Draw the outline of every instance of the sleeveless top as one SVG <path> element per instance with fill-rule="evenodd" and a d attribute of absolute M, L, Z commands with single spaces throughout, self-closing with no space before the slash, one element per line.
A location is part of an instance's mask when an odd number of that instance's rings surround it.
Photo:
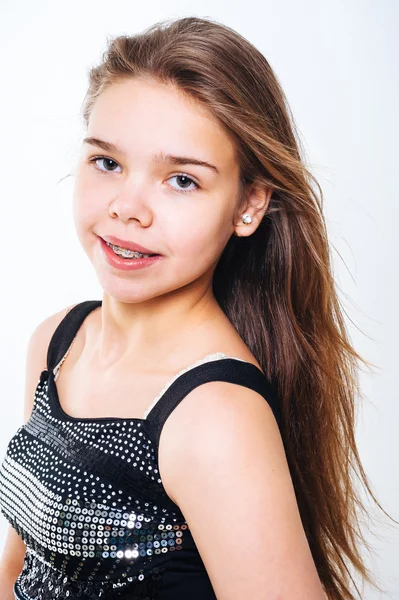
<path fill-rule="evenodd" d="M 46 370 L 41 371 L 29 420 L 19 428 L 9 443 L 0 470 L 0 510 L 26 544 L 23 568 L 14 586 L 15 598 L 22 600 L 84 599 L 169 600 L 216 600 L 215 594 L 187 522 L 179 508 L 165 492 L 158 468 L 158 445 L 162 428 L 168 416 L 184 397 L 197 386 L 210 381 L 225 381 L 245 386 L 261 394 L 270 405 L 280 428 L 282 424 L 275 389 L 260 370 L 253 364 L 221 353 L 208 355 L 174 376 L 147 410 L 143 418 L 75 418 L 64 412 L 59 402 L 55 383 L 58 372 L 85 317 L 103 301 L 82 301 L 70 310 L 57 327 L 49 344 Z M 237 544 L 244 524 L 237 518 Z"/>

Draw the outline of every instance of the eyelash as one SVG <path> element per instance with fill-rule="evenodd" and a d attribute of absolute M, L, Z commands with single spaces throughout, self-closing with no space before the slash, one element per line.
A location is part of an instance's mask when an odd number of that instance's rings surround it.
<path fill-rule="evenodd" d="M 99 169 L 95 164 L 97 160 L 109 160 L 113 162 L 117 165 L 120 166 L 115 160 L 103 155 L 97 155 L 89 159 L 89 162 L 94 164 L 95 168 L 102 174 L 112 173 L 114 171 L 110 171 Z M 177 177 L 184 177 L 188 179 L 192 183 L 196 186 L 194 189 L 188 190 L 172 188 L 176 191 L 180 193 L 187 193 L 195 191 L 196 189 L 200 189 L 200 186 L 190 177 L 184 173 L 178 173 L 170 178 Z"/>

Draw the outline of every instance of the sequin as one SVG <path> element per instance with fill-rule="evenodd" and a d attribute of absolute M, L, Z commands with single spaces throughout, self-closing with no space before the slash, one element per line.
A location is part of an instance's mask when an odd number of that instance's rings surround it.
<path fill-rule="evenodd" d="M 158 471 L 156 446 L 152 439 L 150 421 L 133 419 L 120 422 L 102 420 L 101 424 L 90 420 L 65 421 L 54 408 L 48 372 L 44 370 L 37 385 L 31 418 L 10 441 L 0 471 L 0 506 L 2 512 L 27 544 L 24 567 L 17 581 L 15 591 L 22 599 L 53 600 L 53 596 L 76 598 L 114 598 L 115 590 L 126 589 L 126 597 L 132 600 L 144 593 L 151 600 L 160 584 L 165 562 L 177 543 L 190 550 L 196 548 L 183 514 L 167 495 L 160 478 L 152 475 Z M 140 468 L 129 467 L 129 472 L 112 454 L 116 435 L 119 448 L 133 461 L 140 459 Z M 151 578 L 155 564 L 157 579 Z M 24 494 L 19 483 L 24 481 Z M 151 583 L 142 587 L 147 578 Z M 160 539 L 161 533 L 170 539 Z"/>
<path fill-rule="evenodd" d="M 35 393 L 34 408 L 29 420 L 10 441 L 0 471 L 0 503 L 2 512 L 28 545 L 22 572 L 16 585 L 16 592 L 22 598 L 35 598 L 42 600 L 53 600 L 54 596 L 76 598 L 105 598 L 117 589 L 126 588 L 126 597 L 135 598 L 136 589 L 147 576 L 151 579 L 154 558 L 158 560 L 163 554 L 155 555 L 152 547 L 140 548 L 139 538 L 145 525 L 145 539 L 152 539 L 158 528 L 186 523 L 177 506 L 170 500 L 162 486 L 152 475 L 157 459 L 153 444 L 144 421 L 130 423 L 125 421 L 124 431 L 118 430 L 118 443 L 125 444 L 132 456 L 136 455 L 132 441 L 133 432 L 141 429 L 140 443 L 144 450 L 145 469 L 139 475 L 132 468 L 130 473 L 108 452 L 114 443 L 115 424 L 111 421 L 99 424 L 84 420 L 76 422 L 63 421 L 53 413 L 48 378 L 41 377 Z M 191 536 L 187 534 L 187 548 L 194 548 Z M 149 599 L 156 588 L 147 585 Z M 138 568 L 144 569 L 138 577 Z M 130 582 L 126 577 L 129 568 Z M 20 492 L 24 482 L 24 494 Z M 156 565 L 162 571 L 162 563 Z M 91 583 L 89 576 L 94 573 Z"/>

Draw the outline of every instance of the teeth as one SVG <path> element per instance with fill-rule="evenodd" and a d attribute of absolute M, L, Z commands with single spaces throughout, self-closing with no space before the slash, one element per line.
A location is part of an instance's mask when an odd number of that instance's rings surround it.
<path fill-rule="evenodd" d="M 115 253 L 122 256 L 122 257 L 129 258 L 136 258 L 149 257 L 152 255 L 150 254 L 145 254 L 120 247 L 116 245 L 114 245 L 108 242 L 106 242 L 107 245 L 112 248 Z"/>

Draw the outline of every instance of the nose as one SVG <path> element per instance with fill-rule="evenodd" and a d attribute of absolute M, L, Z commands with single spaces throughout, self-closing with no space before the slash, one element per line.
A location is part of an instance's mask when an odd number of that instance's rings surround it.
<path fill-rule="evenodd" d="M 126 182 L 123 188 L 119 189 L 109 204 L 109 213 L 112 218 L 117 218 L 122 221 L 127 222 L 131 220 L 135 220 L 139 221 L 140 225 L 147 228 L 152 222 L 153 217 L 151 209 L 146 202 L 143 187 L 139 188 L 139 186 Z"/>

